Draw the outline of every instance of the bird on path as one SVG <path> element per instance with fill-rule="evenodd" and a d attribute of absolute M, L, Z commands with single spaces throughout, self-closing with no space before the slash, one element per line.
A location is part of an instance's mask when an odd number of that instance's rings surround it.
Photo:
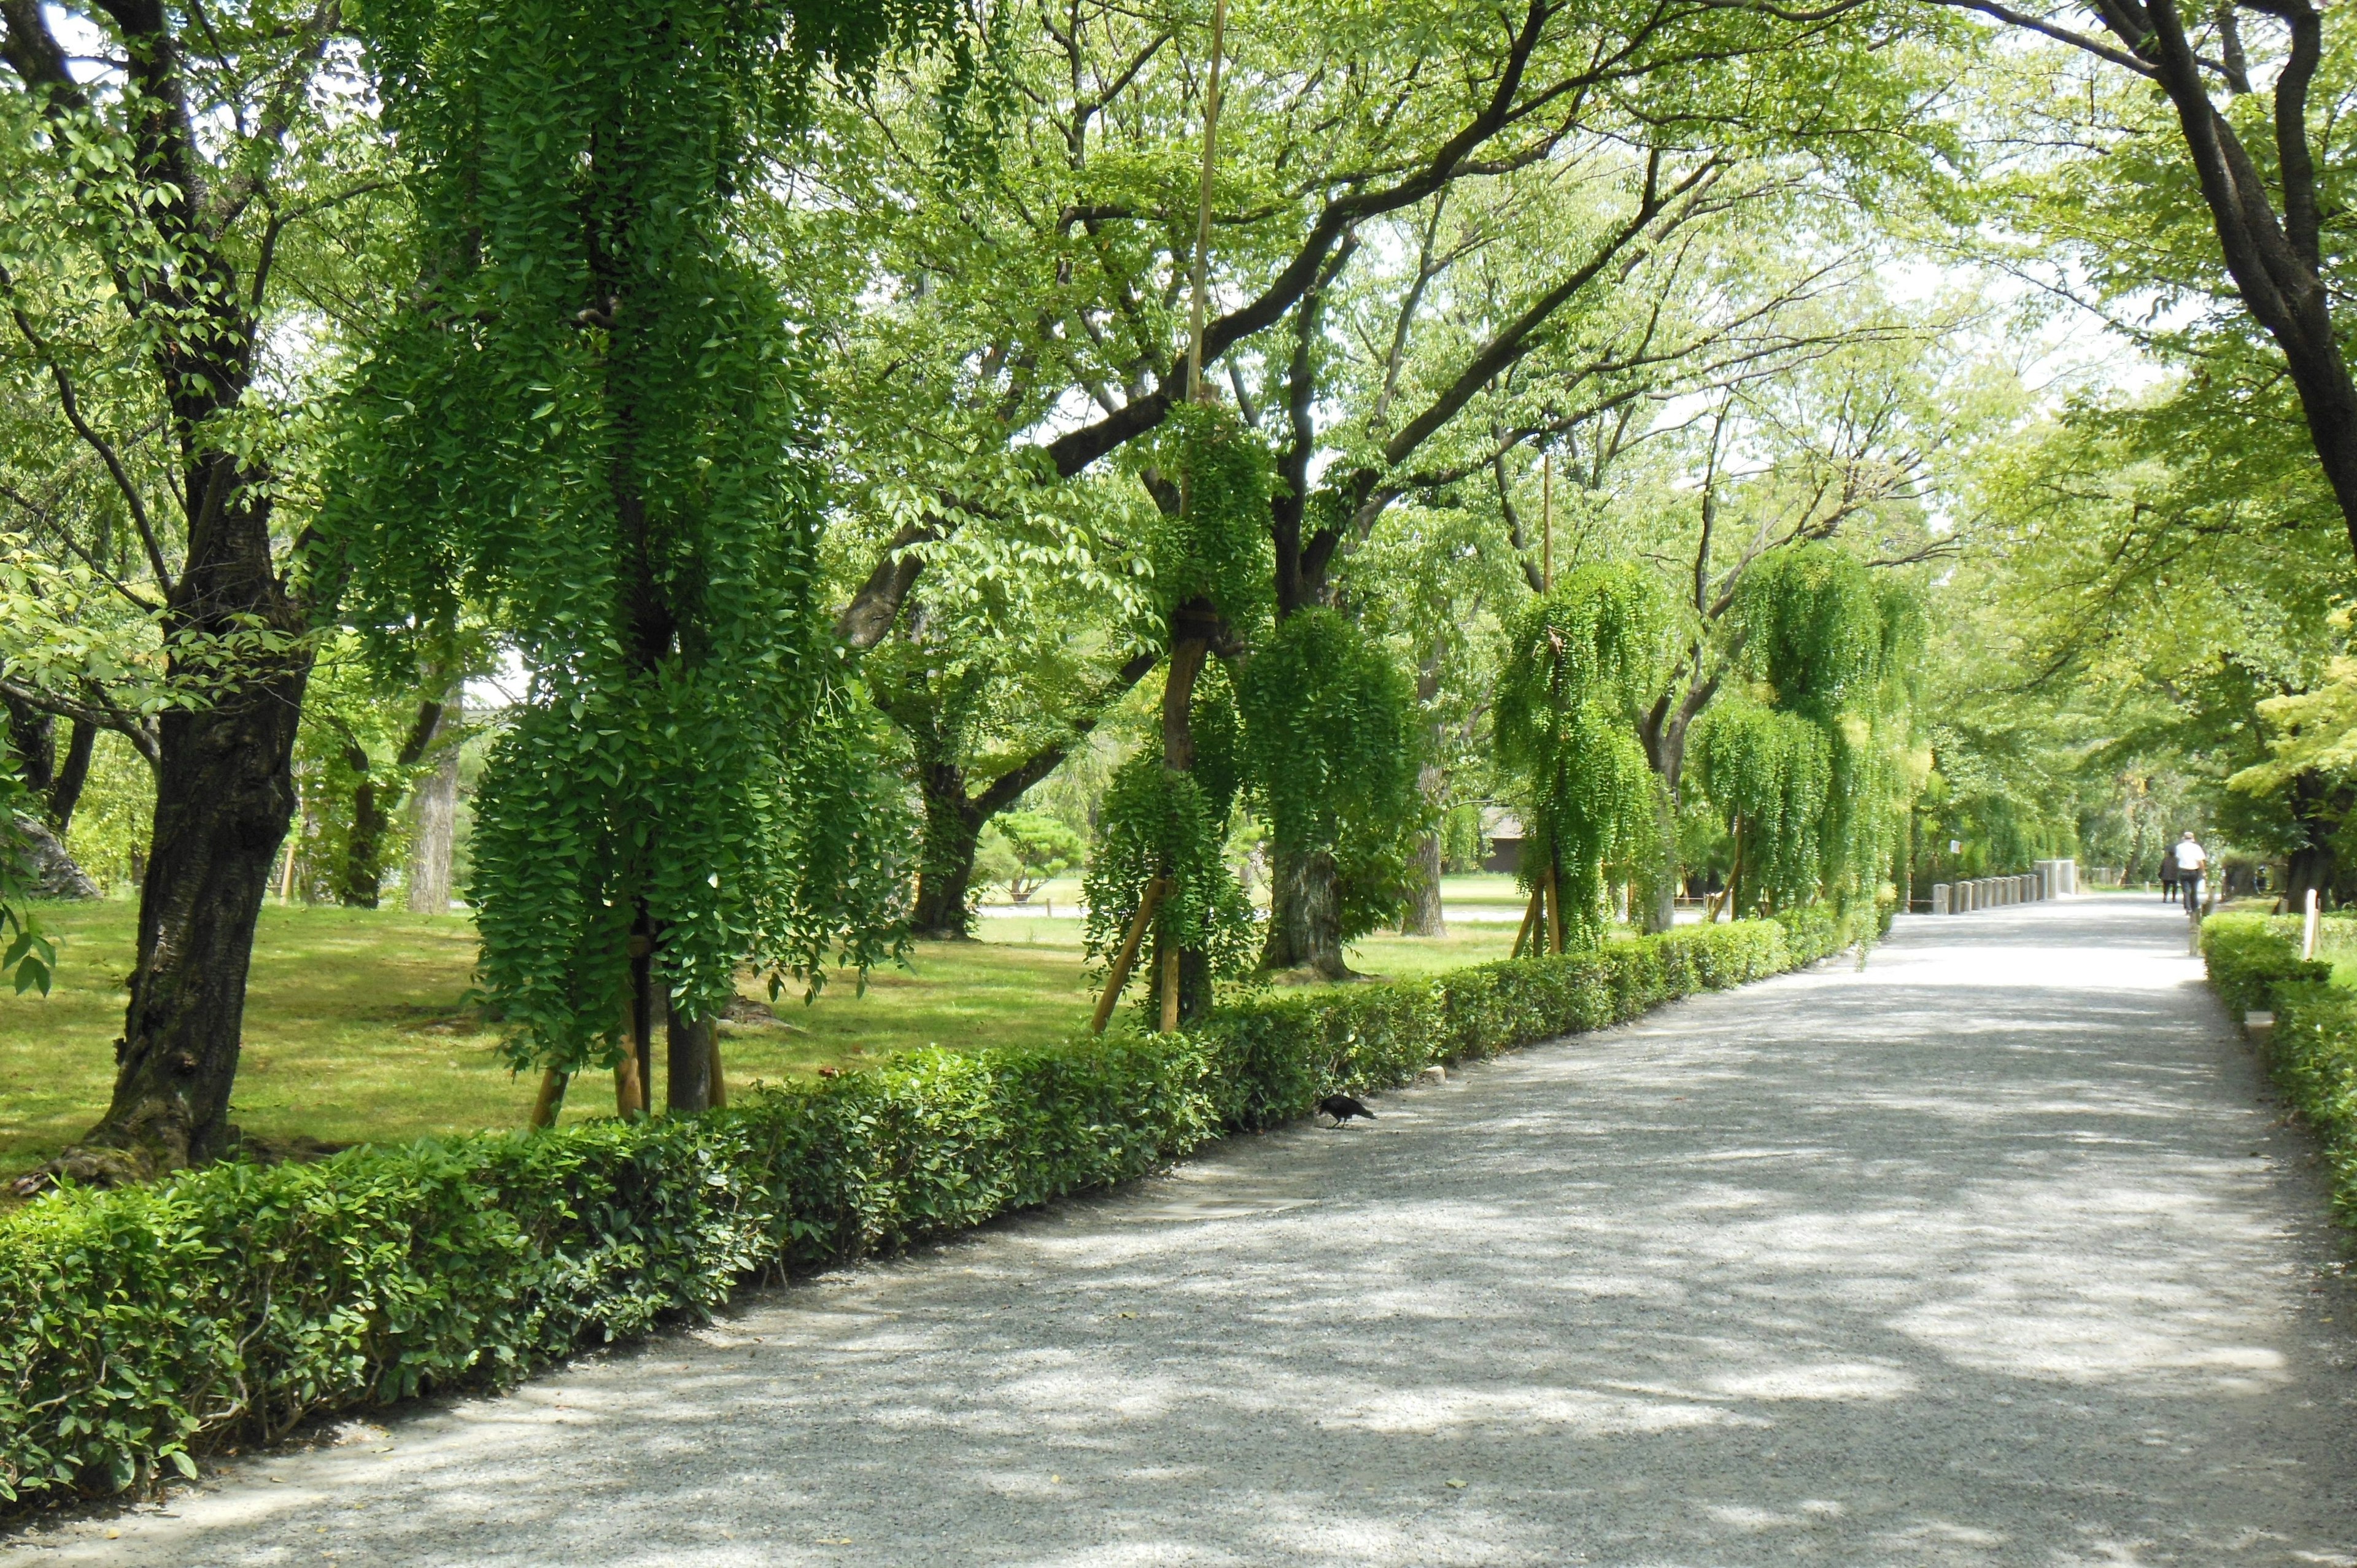
<path fill-rule="evenodd" d="M 1334 1118 L 1334 1126 L 1340 1126 L 1354 1117 L 1374 1120 L 1374 1114 L 1355 1098 L 1339 1093 L 1325 1097 L 1318 1103 L 1317 1111 Z"/>

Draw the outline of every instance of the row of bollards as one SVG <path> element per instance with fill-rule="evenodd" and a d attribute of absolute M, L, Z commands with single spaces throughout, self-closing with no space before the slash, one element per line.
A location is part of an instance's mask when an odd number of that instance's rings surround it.
<path fill-rule="evenodd" d="M 1931 913 L 1936 915 L 1959 914 L 1985 908 L 2044 900 L 2076 893 L 2077 869 L 2075 860 L 2043 860 L 2033 863 L 2034 869 L 2027 874 L 1934 884 L 1931 890 Z"/>

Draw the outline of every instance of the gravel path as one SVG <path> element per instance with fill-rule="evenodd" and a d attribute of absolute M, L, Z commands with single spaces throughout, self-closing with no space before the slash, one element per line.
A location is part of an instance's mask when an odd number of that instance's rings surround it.
<path fill-rule="evenodd" d="M 2286 1128 L 2159 902 L 2113 898 L 1906 921 L 1862 972 L 1847 959 L 1383 1099 L 1373 1126 L 1238 1140 L 1167 1177 L 997 1225 L 908 1258 L 748 1297 L 726 1322 L 546 1375 L 512 1396 L 423 1409 L 324 1448 L 242 1462 L 155 1512 L 82 1521 L 21 1539 L 0 1561 L 167 1564 L 2357 1564 L 2357 1312 L 2303 1134 Z"/>

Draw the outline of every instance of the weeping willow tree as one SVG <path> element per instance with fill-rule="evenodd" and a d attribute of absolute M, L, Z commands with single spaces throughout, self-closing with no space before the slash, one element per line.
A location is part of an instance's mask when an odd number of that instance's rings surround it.
<path fill-rule="evenodd" d="M 1333 609 L 1314 607 L 1286 618 L 1248 663 L 1239 683 L 1254 790 L 1270 831 L 1274 875 L 1280 887 L 1262 962 L 1272 970 L 1312 963 L 1330 979 L 1342 978 L 1341 946 L 1396 916 L 1405 896 L 1409 858 L 1431 812 L 1418 785 L 1422 748 L 1412 689 L 1394 661 L 1353 622 Z"/>
<path fill-rule="evenodd" d="M 1920 602 L 1907 585 L 1877 579 L 1863 563 L 1825 544 L 1812 544 L 1777 553 L 1756 566 L 1739 588 L 1736 611 L 1745 639 L 1747 686 L 1705 716 L 1696 743 L 1698 779 L 1736 843 L 1728 901 L 1738 913 L 1792 908 L 1824 897 L 1842 912 L 1876 897 L 1897 847 L 1913 780 L 1909 761 L 1922 626 Z"/>
<path fill-rule="evenodd" d="M 1546 594 L 1528 601 L 1510 630 L 1510 651 L 1497 687 L 1495 725 L 1499 763 L 1514 780 L 1525 827 L 1519 878 L 1534 897 L 1533 921 L 1544 947 L 1557 952 L 1596 944 L 1606 931 L 1605 866 L 1644 859 L 1657 828 L 1653 780 L 1636 730 L 1641 704 L 1652 698 L 1658 683 L 1668 611 L 1651 578 L 1633 565 L 1580 567 Z"/>
<path fill-rule="evenodd" d="M 1251 906 L 1222 854 L 1243 763 L 1232 689 L 1213 650 L 1232 648 L 1269 614 L 1267 512 L 1275 467 L 1266 446 L 1230 411 L 1214 404 L 1187 404 L 1174 412 L 1157 451 L 1162 471 L 1177 476 L 1182 504 L 1161 520 L 1149 549 L 1156 609 L 1166 650 L 1160 753 L 1143 752 L 1125 765 L 1107 795 L 1103 842 L 1083 885 L 1090 911 L 1084 941 L 1091 957 L 1107 961 L 1109 992 L 1117 991 L 1150 923 L 1149 1005 L 1167 1022 L 1191 1022 L 1209 1008 L 1214 981 L 1249 969 L 1256 933 Z"/>
<path fill-rule="evenodd" d="M 657 1002 L 670 1013 L 670 1105 L 700 1110 L 711 1090 L 713 1025 L 746 958 L 814 985 L 831 956 L 865 968 L 890 950 L 906 841 L 868 754 L 871 726 L 835 678 L 814 591 L 821 497 L 809 451 L 809 364 L 774 285 L 737 226 L 758 141 L 791 124 L 815 62 L 858 63 L 943 19 L 907 4 L 790 6 L 756 0 L 511 0 L 499 5 L 379 0 L 361 15 L 390 124 L 413 174 L 424 274 L 362 376 L 330 527 L 352 568 L 358 614 L 390 655 L 469 601 L 485 607 L 531 670 L 530 697 L 492 757 L 479 801 L 473 886 L 488 998 L 511 1026 L 514 1059 L 562 1072 L 615 1065 L 625 1110 L 643 1081 Z"/>

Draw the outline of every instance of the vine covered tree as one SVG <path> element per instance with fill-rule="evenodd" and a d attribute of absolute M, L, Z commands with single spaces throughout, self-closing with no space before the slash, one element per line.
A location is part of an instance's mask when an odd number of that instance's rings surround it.
<path fill-rule="evenodd" d="M 1176 1020 L 1190 1023 L 1210 1008 L 1214 981 L 1244 972 L 1256 931 L 1251 907 L 1223 855 L 1230 816 L 1243 780 L 1241 739 L 1231 683 L 1224 671 L 1205 679 L 1216 650 L 1232 653 L 1268 614 L 1265 518 L 1275 472 L 1266 446 L 1223 406 L 1198 403 L 1176 410 L 1162 443 L 1181 500 L 1161 518 L 1150 543 L 1152 578 L 1165 650 L 1159 753 L 1142 751 L 1122 768 L 1107 796 L 1102 845 L 1085 885 L 1090 911 L 1086 941 L 1092 957 L 1110 954 L 1153 888 L 1150 1002 L 1171 1017 L 1170 982 L 1176 973 Z"/>
<path fill-rule="evenodd" d="M 1652 779 L 1637 736 L 1639 714 L 1659 682 L 1668 614 L 1653 582 L 1638 567 L 1595 565 L 1581 568 L 1525 605 L 1512 628 L 1510 650 L 1497 687 L 1496 735 L 1500 765 L 1513 779 L 1525 830 L 1519 879 L 1544 910 L 1542 947 L 1558 952 L 1593 946 L 1605 932 L 1605 865 L 1644 864 L 1655 821 Z"/>
<path fill-rule="evenodd" d="M 1245 666 L 1238 684 L 1254 798 L 1269 831 L 1275 896 L 1264 967 L 1281 969 L 1306 962 L 1329 980 L 1342 978 L 1341 948 L 1395 915 L 1414 852 L 1430 814 L 1419 785 L 1422 754 L 1410 682 L 1388 650 L 1335 609 L 1318 607 L 1299 611 L 1280 623 Z"/>
<path fill-rule="evenodd" d="M 901 867 L 888 785 L 867 758 L 873 727 L 839 682 L 814 591 L 821 521 L 808 434 L 810 366 L 742 220 L 759 139 L 799 113 L 807 70 L 821 57 L 858 64 L 931 18 L 894 7 L 546 0 L 492 8 L 417 2 L 371 10 L 370 32 L 390 121 L 414 167 L 424 277 L 384 336 L 355 396 L 334 535 L 353 564 L 356 613 L 393 654 L 477 602 L 512 637 L 533 675 L 532 693 L 492 754 L 479 799 L 473 889 L 487 993 L 512 1027 L 515 1058 L 561 1073 L 614 1064 L 624 1110 L 643 1106 L 656 1006 L 669 1013 L 669 1107 L 701 1111 L 713 1091 L 714 1026 L 746 958 L 816 986 L 832 957 L 865 967 L 890 950 Z"/>
<path fill-rule="evenodd" d="M 1875 898 L 1897 851 L 1910 787 L 1914 683 L 1922 635 L 1921 611 L 1910 586 L 1877 578 L 1866 563 L 1830 545 L 1813 542 L 1778 553 L 1760 563 L 1738 589 L 1737 613 L 1745 630 L 1743 670 L 1749 682 L 1738 696 L 1706 714 L 1699 733 L 1702 783 L 1738 845 L 1728 900 L 1737 914 L 1792 908 L 1824 897 L 1841 910 Z"/>

